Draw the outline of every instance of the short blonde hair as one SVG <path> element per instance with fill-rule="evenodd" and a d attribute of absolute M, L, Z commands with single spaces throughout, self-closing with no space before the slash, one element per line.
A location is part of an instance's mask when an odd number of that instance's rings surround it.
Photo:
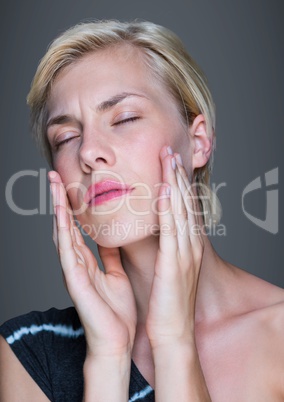
<path fill-rule="evenodd" d="M 46 128 L 48 113 L 46 105 L 54 79 L 61 70 L 89 53 L 115 46 L 122 44 L 129 44 L 141 50 L 145 56 L 146 63 L 154 74 L 158 78 L 165 84 L 171 94 L 175 99 L 184 123 L 190 126 L 197 115 L 203 114 L 206 122 L 207 133 L 212 142 L 212 150 L 210 158 L 205 166 L 197 169 L 194 173 L 198 197 L 204 216 L 205 223 L 216 222 L 220 216 L 216 204 L 216 198 L 209 188 L 209 182 L 213 164 L 213 152 L 215 148 L 215 107 L 203 73 L 187 52 L 179 38 L 171 31 L 163 27 L 150 22 L 122 22 L 111 20 L 82 23 L 70 28 L 53 41 L 39 65 L 32 83 L 27 99 L 28 104 L 31 110 L 31 125 L 33 135 L 42 153 L 47 159 L 51 167 L 53 163 L 51 152 L 46 133 Z"/>

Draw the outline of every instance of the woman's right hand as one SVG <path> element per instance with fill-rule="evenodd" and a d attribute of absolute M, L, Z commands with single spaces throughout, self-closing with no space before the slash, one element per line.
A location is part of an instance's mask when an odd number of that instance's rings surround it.
<path fill-rule="evenodd" d="M 106 273 L 100 270 L 96 259 L 91 251 L 86 245 L 78 227 L 76 226 L 64 186 L 59 174 L 53 170 L 49 174 L 50 185 L 52 193 L 55 217 L 54 218 L 53 239 L 58 252 L 67 289 L 78 313 L 85 332 L 88 357 L 119 357 L 126 353 L 130 356 L 134 340 L 136 327 L 136 305 L 131 285 L 121 263 L 119 248 L 105 248 L 98 245 L 98 250 Z"/>

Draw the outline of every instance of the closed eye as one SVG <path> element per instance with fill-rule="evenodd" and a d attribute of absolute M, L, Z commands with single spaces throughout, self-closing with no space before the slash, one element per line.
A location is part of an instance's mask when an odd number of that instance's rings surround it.
<path fill-rule="evenodd" d="M 133 122 L 141 118 L 138 116 L 132 116 L 134 117 L 130 117 L 117 122 L 113 124 L 115 126 L 127 123 Z M 77 137 L 71 137 L 61 141 L 57 143 L 55 143 L 55 149 L 58 150 L 62 145 L 67 143 L 72 140 L 79 137 L 75 136 Z"/>
<path fill-rule="evenodd" d="M 79 138 L 77 137 L 70 137 L 57 143 L 55 143 L 55 146 L 56 150 L 61 146 L 64 144 L 65 144 L 72 140 L 76 138 Z"/>
<path fill-rule="evenodd" d="M 141 117 L 135 116 L 131 117 L 130 117 L 126 119 L 124 119 L 115 123 L 114 124 L 114 125 L 118 125 L 126 123 L 135 121 L 139 119 Z"/>

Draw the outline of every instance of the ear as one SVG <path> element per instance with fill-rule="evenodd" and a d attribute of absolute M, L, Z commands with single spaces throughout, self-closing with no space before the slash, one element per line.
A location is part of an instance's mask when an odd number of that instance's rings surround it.
<path fill-rule="evenodd" d="M 212 141 L 207 134 L 206 123 L 203 115 L 199 114 L 194 120 L 190 128 L 190 134 L 192 141 L 193 147 L 192 162 L 192 166 L 193 170 L 200 167 L 204 166 L 207 162 L 209 160 L 212 149 Z"/>

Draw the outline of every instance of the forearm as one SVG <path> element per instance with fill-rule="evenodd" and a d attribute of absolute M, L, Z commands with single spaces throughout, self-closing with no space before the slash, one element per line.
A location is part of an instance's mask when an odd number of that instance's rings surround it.
<path fill-rule="evenodd" d="M 212 402 L 207 388 L 196 348 L 188 345 L 176 345 L 170 346 L 162 345 L 164 346 L 154 348 L 153 353 L 155 368 L 155 394 L 157 402 L 171 402 L 177 400 L 181 402 Z"/>
<path fill-rule="evenodd" d="M 131 358 L 126 354 L 120 357 L 108 357 L 92 359 L 87 357 L 84 366 L 84 395 L 83 402 L 102 402 L 106 401 L 111 402 L 127 402 L 128 400 L 129 387 L 131 363 Z"/>

